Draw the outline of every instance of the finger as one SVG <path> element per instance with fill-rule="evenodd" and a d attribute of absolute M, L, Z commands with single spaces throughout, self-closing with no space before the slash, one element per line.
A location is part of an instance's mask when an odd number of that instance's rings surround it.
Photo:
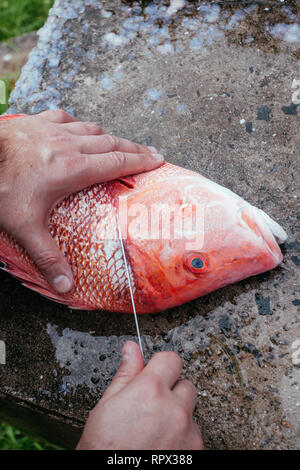
<path fill-rule="evenodd" d="M 144 361 L 139 347 L 137 343 L 131 341 L 127 341 L 123 347 L 122 352 L 122 360 L 121 365 L 113 380 L 111 384 L 104 394 L 101 401 L 108 398 L 117 393 L 121 390 L 127 385 L 143 370 L 144 366 Z"/>
<path fill-rule="evenodd" d="M 181 401 L 184 405 L 188 411 L 193 412 L 196 404 L 197 396 L 197 392 L 195 387 L 192 383 L 191 381 L 184 379 L 179 381 L 175 384 L 175 385 L 172 391 Z"/>
<path fill-rule="evenodd" d="M 61 159 L 60 164 L 64 167 L 63 171 L 67 176 L 64 182 L 65 192 L 76 192 L 90 185 L 116 179 L 121 177 L 151 170 L 162 165 L 163 159 L 162 155 L 149 154 L 132 154 L 120 152 L 112 152 L 112 153 L 96 155 L 81 155 L 74 157 L 71 156 Z"/>
<path fill-rule="evenodd" d="M 58 110 L 50 110 L 42 112 L 37 115 L 49 121 L 60 124 L 65 123 L 76 122 L 78 121 L 75 117 L 61 109 L 56 109 Z"/>
<path fill-rule="evenodd" d="M 96 124 L 91 122 L 81 122 L 77 121 L 79 122 L 72 122 L 60 125 L 62 129 L 63 128 L 67 131 L 75 135 L 81 136 L 96 135 L 101 135 L 106 134 L 106 131 L 104 130 Z"/>
<path fill-rule="evenodd" d="M 192 425 L 192 435 L 190 439 L 188 439 L 189 445 L 189 449 L 186 450 L 204 450 L 204 444 L 201 431 L 198 425 L 197 425 L 195 421 Z"/>
<path fill-rule="evenodd" d="M 169 388 L 173 388 L 174 385 L 177 381 L 181 373 L 182 369 L 182 361 L 180 357 L 174 352 L 168 351 L 164 351 L 154 355 L 145 368 L 140 376 L 142 381 L 146 375 L 155 375 L 159 377 Z"/>
<path fill-rule="evenodd" d="M 59 249 L 46 228 L 41 227 L 41 229 L 35 230 L 26 230 L 25 233 L 18 233 L 18 239 L 47 280 L 54 290 L 60 294 L 64 294 L 70 291 L 73 286 L 73 277 L 71 269 L 66 259 Z"/>
<path fill-rule="evenodd" d="M 120 138 L 109 134 L 106 134 L 101 136 L 90 136 L 78 137 L 77 141 L 79 150 L 83 154 L 95 154 L 108 153 L 116 151 L 135 154 L 142 153 L 159 153 L 154 147 L 149 147 L 138 144 L 125 139 Z"/>

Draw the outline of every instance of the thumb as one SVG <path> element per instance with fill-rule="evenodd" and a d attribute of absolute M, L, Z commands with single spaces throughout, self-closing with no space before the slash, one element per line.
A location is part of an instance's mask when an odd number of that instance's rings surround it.
<path fill-rule="evenodd" d="M 123 389 L 127 385 L 143 370 L 144 366 L 144 361 L 138 344 L 132 341 L 129 341 L 124 344 L 122 351 L 122 361 L 120 367 L 113 380 L 111 384 L 105 392 L 101 400 L 109 398 Z"/>
<path fill-rule="evenodd" d="M 17 238 L 23 246 L 31 258 L 56 292 L 63 294 L 69 292 L 73 286 L 73 275 L 70 267 L 66 259 L 52 238 L 47 228 L 42 226 L 36 229 L 25 230 L 25 233 L 18 233 Z"/>

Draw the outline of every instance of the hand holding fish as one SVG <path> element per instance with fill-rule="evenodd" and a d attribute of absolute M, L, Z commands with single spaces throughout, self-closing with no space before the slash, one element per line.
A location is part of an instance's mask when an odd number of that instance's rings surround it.
<path fill-rule="evenodd" d="M 106 391 L 102 398 L 90 414 L 80 441 L 77 450 L 137 450 L 149 449 L 154 450 L 203 450 L 203 442 L 199 428 L 193 420 L 193 412 L 196 402 L 196 390 L 193 384 L 187 380 L 178 380 L 182 370 L 182 362 L 178 355 L 173 352 L 163 352 L 155 354 L 145 368 L 141 353 L 137 344 L 133 342 L 127 342 L 123 348 L 121 365 L 110 386 Z"/>
<path fill-rule="evenodd" d="M 154 169 L 162 163 L 163 157 L 157 153 L 156 149 L 136 144 L 124 139 L 118 138 L 107 133 L 94 123 L 80 122 L 63 110 L 51 110 L 32 116 L 24 116 L 17 119 L 0 121 L 0 230 L 4 230 L 21 243 L 55 291 L 62 294 L 71 290 L 73 286 L 73 276 L 69 264 L 49 234 L 48 225 L 48 217 L 51 210 L 61 199 L 92 184 L 112 180 L 119 177 Z"/>

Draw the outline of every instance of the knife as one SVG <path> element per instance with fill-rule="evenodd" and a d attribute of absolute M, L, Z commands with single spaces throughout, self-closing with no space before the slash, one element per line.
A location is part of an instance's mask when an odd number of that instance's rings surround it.
<path fill-rule="evenodd" d="M 144 355 L 143 346 L 142 344 L 140 332 L 136 310 L 134 298 L 132 285 L 129 270 L 125 251 L 123 237 L 121 231 L 120 222 L 118 219 L 118 226 L 119 238 L 121 246 L 122 253 L 124 261 L 125 269 L 129 288 L 132 306 L 134 316 L 138 339 L 139 346 L 144 360 L 145 360 Z"/>

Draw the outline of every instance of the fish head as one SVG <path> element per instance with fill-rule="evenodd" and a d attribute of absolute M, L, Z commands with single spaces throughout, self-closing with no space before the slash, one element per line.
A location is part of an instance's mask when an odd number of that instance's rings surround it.
<path fill-rule="evenodd" d="M 282 254 L 278 244 L 286 240 L 286 232 L 264 212 L 251 205 L 231 191 L 193 172 L 186 175 L 178 175 L 137 189 L 126 202 L 127 232 L 126 247 L 133 273 L 137 311 L 141 313 L 147 313 L 159 311 L 187 302 L 224 286 L 273 268 L 281 262 Z"/>

